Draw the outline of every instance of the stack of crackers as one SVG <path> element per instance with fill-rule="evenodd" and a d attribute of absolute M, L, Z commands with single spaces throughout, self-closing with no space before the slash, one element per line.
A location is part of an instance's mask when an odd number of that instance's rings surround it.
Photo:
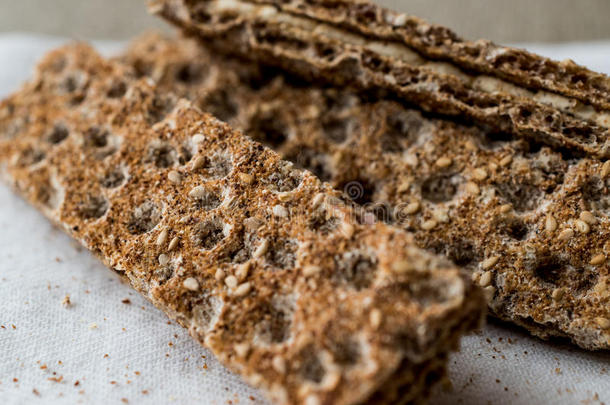
<path fill-rule="evenodd" d="M 607 257 L 610 252 L 610 79 L 568 61 L 558 62 L 486 41 L 466 42 L 450 30 L 358 0 L 152 0 L 148 8 L 182 30 L 176 38 L 149 33 L 135 40 L 121 56 L 106 60 L 85 44 L 72 44 L 51 52 L 40 63 L 32 80 L 0 104 L 0 176 L 19 193 L 206 346 L 227 366 L 278 404 L 422 403 L 445 376 L 448 354 L 458 348 L 461 336 L 479 327 L 486 313 L 522 326 L 538 337 L 563 337 L 588 350 L 610 349 L 610 281 Z"/>

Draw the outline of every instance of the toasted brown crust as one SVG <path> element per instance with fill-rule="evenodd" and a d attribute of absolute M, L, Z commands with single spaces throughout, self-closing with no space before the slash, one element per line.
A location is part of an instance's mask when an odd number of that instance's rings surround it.
<path fill-rule="evenodd" d="M 329 89 L 310 84 L 305 86 L 259 65 L 217 56 L 191 40 L 173 40 L 151 35 L 135 41 L 122 60 L 148 73 L 162 87 L 185 95 L 204 110 L 222 112 L 223 117 L 252 137 L 271 146 L 283 156 L 344 191 L 376 218 L 412 231 L 419 246 L 444 254 L 471 272 L 475 282 L 486 288 L 491 295 L 490 307 L 495 315 L 521 325 L 540 337 L 562 336 L 587 349 L 610 349 L 610 281 L 607 257 L 610 253 L 610 163 L 588 158 L 580 158 L 500 133 L 462 126 L 449 121 L 429 118 L 394 101 L 359 95 L 348 90 Z M 180 72 L 204 65 L 206 70 L 196 81 L 185 82 Z"/>
<path fill-rule="evenodd" d="M 366 29 L 370 21 L 392 13 L 363 2 L 337 2 L 340 7 L 331 12 L 326 2 L 307 3 L 296 0 L 283 4 L 268 5 L 266 1 L 242 0 L 188 1 L 184 0 L 153 0 L 150 8 L 189 33 L 202 37 L 217 50 L 280 66 L 310 79 L 323 80 L 336 85 L 350 85 L 365 89 L 385 90 L 427 111 L 453 116 L 466 117 L 478 123 L 554 146 L 568 148 L 599 157 L 610 157 L 610 110 L 603 100 L 608 80 L 605 76 L 586 73 L 569 62 L 564 69 L 558 64 L 518 51 L 506 48 L 501 52 L 490 45 L 490 52 L 503 62 L 502 52 L 509 56 L 497 70 L 479 60 L 484 53 L 482 48 L 458 41 L 444 51 L 445 61 L 439 64 L 439 57 L 431 57 L 410 43 L 421 43 L 422 35 L 410 37 L 410 29 L 394 34 L 394 25 L 380 20 Z M 550 84 L 554 76 L 565 79 L 561 83 L 580 79 L 569 86 L 565 84 L 560 91 Z M 436 34 L 444 39 L 449 31 L 432 27 L 429 42 L 437 42 Z M 526 60 L 534 64 L 530 73 L 526 74 L 520 67 L 527 65 Z M 466 49 L 477 50 L 478 56 L 466 57 Z M 360 14 L 369 15 L 357 24 Z M 508 74 L 516 68 L 519 73 Z M 590 83 L 590 87 L 578 83 Z"/>
<path fill-rule="evenodd" d="M 397 398 L 419 403 L 425 397 L 430 382 L 442 377 L 448 351 L 456 347 L 460 334 L 475 327 L 482 317 L 482 293 L 470 285 L 467 275 L 446 261 L 416 248 L 410 234 L 383 224 L 359 224 L 356 210 L 342 201 L 339 194 L 308 172 L 295 169 L 281 157 L 164 90 L 158 90 L 150 79 L 137 80 L 131 68 L 104 60 L 86 45 L 73 45 L 50 53 L 39 66 L 34 79 L 0 105 L 0 174 L 24 197 L 126 279 L 163 311 L 189 329 L 194 338 L 208 347 L 225 364 L 280 404 L 356 404 L 373 397 L 381 404 Z"/>

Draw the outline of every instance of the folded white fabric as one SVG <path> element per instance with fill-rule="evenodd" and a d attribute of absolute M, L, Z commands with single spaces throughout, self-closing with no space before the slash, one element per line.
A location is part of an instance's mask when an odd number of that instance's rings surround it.
<path fill-rule="evenodd" d="M 260 395 L 218 364 L 208 352 L 192 341 L 185 330 L 173 323 L 75 243 L 4 186 L 0 185 L 0 367 L 0 397 L 3 404 L 39 403 L 44 404 L 168 403 L 185 404 L 265 404 Z M 570 346 L 545 343 L 507 326 L 489 325 L 479 334 L 465 338 L 461 353 L 454 355 L 449 368 L 454 389 L 434 395 L 432 404 L 537 404 L 610 403 L 610 353 L 588 353 Z M 66 39 L 16 34 L 0 35 L 0 97 L 4 97 L 30 76 L 35 62 L 46 51 L 66 41 Z M 610 42 L 606 43 L 527 46 L 533 51 L 558 59 L 570 58 L 593 69 L 610 73 Z M 114 42 L 95 42 L 96 46 L 105 53 L 117 52 L 123 44 Z"/>

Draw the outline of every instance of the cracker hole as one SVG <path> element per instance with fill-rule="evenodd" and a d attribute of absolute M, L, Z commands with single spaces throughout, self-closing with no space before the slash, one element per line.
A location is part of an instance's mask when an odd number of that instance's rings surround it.
<path fill-rule="evenodd" d="M 296 167 L 308 170 L 318 177 L 321 181 L 330 181 L 332 178 L 332 172 L 330 168 L 329 157 L 324 153 L 315 150 L 315 149 L 305 146 L 300 145 L 285 155 L 284 158 L 294 163 Z"/>
<path fill-rule="evenodd" d="M 58 144 L 65 140 L 69 135 L 69 131 L 65 124 L 61 123 L 56 123 L 46 137 L 47 142 L 54 144 Z"/>
<path fill-rule="evenodd" d="M 192 85 L 201 82 L 206 73 L 207 68 L 203 65 L 198 63 L 186 63 L 181 66 L 177 69 L 175 76 L 176 80 L 180 82 L 188 85 Z"/>
<path fill-rule="evenodd" d="M 361 350 L 359 342 L 352 338 L 344 334 L 339 341 L 332 340 L 329 344 L 329 351 L 331 352 L 336 363 L 342 366 L 351 366 L 357 363 L 361 355 Z"/>
<path fill-rule="evenodd" d="M 327 139 L 335 143 L 343 143 L 348 137 L 354 129 L 355 123 L 353 119 L 347 118 L 326 118 L 322 123 L 322 129 Z"/>
<path fill-rule="evenodd" d="M 416 139 L 422 125 L 422 121 L 416 114 L 396 113 L 386 116 L 385 121 L 385 129 L 380 139 L 380 143 L 382 151 L 390 153 L 399 153 L 407 149 Z"/>
<path fill-rule="evenodd" d="M 458 175 L 452 174 L 436 174 L 438 175 L 433 175 L 424 180 L 421 186 L 421 193 L 423 198 L 434 203 L 440 203 L 450 201 L 455 195 L 457 191 L 457 187 L 461 179 Z"/>
<path fill-rule="evenodd" d="M 324 368 L 313 345 L 308 345 L 300 351 L 298 356 L 299 362 L 298 372 L 304 379 L 317 384 L 321 383 L 326 373 Z"/>
<path fill-rule="evenodd" d="M 273 191 L 280 192 L 288 192 L 293 190 L 297 188 L 300 184 L 302 180 L 302 174 L 298 171 L 292 169 L 285 165 L 281 165 L 278 169 L 273 172 L 267 179 L 266 183 L 269 188 Z"/>
<path fill-rule="evenodd" d="M 28 166 L 36 164 L 42 161 L 45 157 L 45 153 L 38 149 L 28 146 L 21 153 L 18 162 L 20 166 Z"/>
<path fill-rule="evenodd" d="M 504 183 L 496 184 L 495 187 L 502 199 L 511 204 L 516 211 L 521 212 L 529 211 L 535 209 L 538 205 L 540 200 L 543 196 L 544 192 L 537 187 L 523 182 L 517 183 L 517 179 L 512 179 L 512 183 Z"/>
<path fill-rule="evenodd" d="M 92 126 L 85 132 L 84 137 L 84 145 L 87 147 L 99 148 L 103 148 L 107 146 L 108 142 L 109 132 L 105 129 L 98 126 Z"/>
<path fill-rule="evenodd" d="M 224 155 L 216 155 L 209 158 L 206 156 L 204 164 L 202 168 L 206 177 L 212 179 L 220 179 L 224 178 L 229 175 L 233 167 L 230 158 Z"/>
<path fill-rule="evenodd" d="M 155 140 L 149 144 L 146 155 L 145 162 L 149 163 L 153 163 L 156 167 L 161 168 L 167 168 L 172 167 L 176 163 L 177 159 L 176 153 L 173 147 L 167 143 L 157 140 Z"/>
<path fill-rule="evenodd" d="M 233 99 L 230 94 L 226 89 L 218 89 L 208 94 L 202 102 L 201 104 L 202 110 L 208 112 L 219 119 L 223 121 L 227 122 L 233 118 L 238 114 L 239 108 L 238 104 Z"/>
<path fill-rule="evenodd" d="M 147 120 L 149 125 L 153 125 L 157 123 L 162 121 L 172 110 L 174 106 L 174 100 L 169 96 L 155 95 L 147 110 Z"/>
<path fill-rule="evenodd" d="M 125 82 L 121 80 L 114 80 L 111 85 L 107 92 L 107 96 L 110 98 L 120 98 L 124 96 L 127 90 L 127 86 Z"/>
<path fill-rule="evenodd" d="M 107 172 L 100 180 L 101 186 L 105 188 L 110 189 L 118 187 L 123 184 L 125 180 L 125 176 L 120 169 L 114 169 Z"/>
<path fill-rule="evenodd" d="M 254 238 L 251 234 L 246 234 L 242 231 L 237 233 L 231 241 L 227 243 L 227 249 L 223 256 L 223 259 L 229 262 L 237 264 L 245 263 L 247 261 L 252 257 L 252 252 L 254 249 Z"/>
<path fill-rule="evenodd" d="M 195 199 L 193 204 L 193 208 L 207 211 L 212 210 L 218 207 L 222 203 L 222 199 L 216 192 L 206 189 L 201 197 Z"/>
<path fill-rule="evenodd" d="M 86 220 L 91 219 L 99 219 L 108 211 L 109 205 L 108 200 L 104 197 L 99 195 L 95 195 L 87 194 L 83 200 L 78 204 L 78 211 L 81 217 Z"/>
<path fill-rule="evenodd" d="M 193 316 L 193 320 L 199 332 L 204 333 L 210 330 L 217 320 L 224 302 L 217 297 L 211 296 L 204 296 L 204 298 L 195 304 L 192 311 Z"/>
<path fill-rule="evenodd" d="M 269 248 L 265 256 L 267 262 L 278 269 L 289 269 L 293 268 L 296 262 L 296 254 L 297 246 L 296 242 L 288 239 L 281 238 L 274 241 Z"/>
<path fill-rule="evenodd" d="M 276 115 L 270 112 L 261 114 L 261 116 L 256 116 L 251 120 L 250 127 L 246 132 L 255 140 L 276 149 L 286 142 L 288 138 L 288 128 Z"/>
<path fill-rule="evenodd" d="M 194 232 L 194 240 L 197 246 L 207 250 L 211 250 L 223 240 L 225 236 L 224 233 L 224 223 L 218 218 L 212 218 L 201 223 L 196 226 Z"/>
<path fill-rule="evenodd" d="M 331 233 L 337 229 L 341 222 L 341 220 L 335 216 L 331 215 L 326 209 L 320 209 L 313 212 L 312 216 L 308 220 L 308 228 L 315 232 L 318 232 L 323 235 L 326 235 Z"/>
<path fill-rule="evenodd" d="M 591 210 L 595 212 L 599 212 L 606 215 L 610 215 L 610 192 L 609 194 L 610 179 L 604 181 L 598 176 L 592 176 L 582 185 L 582 192 L 585 205 Z"/>
<path fill-rule="evenodd" d="M 147 201 L 136 208 L 133 212 L 130 219 L 127 224 L 127 227 L 130 233 L 135 234 L 142 234 L 150 231 L 158 224 L 161 219 L 161 211 L 159 207 L 151 201 Z"/>
<path fill-rule="evenodd" d="M 294 304 L 291 298 L 286 296 L 278 296 L 262 306 L 262 311 L 260 320 L 256 327 L 256 334 L 258 339 L 267 344 L 279 344 L 284 342 L 290 338 L 290 332 L 294 310 Z"/>
<path fill-rule="evenodd" d="M 374 279 L 377 266 L 377 259 L 373 256 L 356 251 L 347 252 L 340 256 L 335 256 L 335 269 L 331 276 L 332 280 L 339 285 L 346 285 L 354 288 L 360 290 L 370 287 Z"/>

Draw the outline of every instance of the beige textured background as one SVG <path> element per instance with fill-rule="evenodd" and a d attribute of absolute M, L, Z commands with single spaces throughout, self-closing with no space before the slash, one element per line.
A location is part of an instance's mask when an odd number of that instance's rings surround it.
<path fill-rule="evenodd" d="M 610 0 L 377 0 L 381 4 L 420 16 L 434 22 L 448 25 L 467 38 L 489 38 L 500 42 L 569 41 L 600 39 L 610 39 Z M 120 39 L 127 38 L 151 27 L 165 26 L 146 14 L 143 0 L 0 0 L 0 32 L 13 31 L 31 31 L 65 35 L 77 38 Z"/>

